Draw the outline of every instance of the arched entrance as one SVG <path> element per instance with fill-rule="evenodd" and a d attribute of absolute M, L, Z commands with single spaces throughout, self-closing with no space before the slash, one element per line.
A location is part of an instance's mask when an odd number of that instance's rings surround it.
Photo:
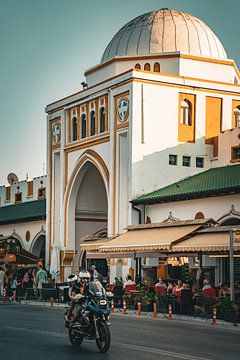
<path fill-rule="evenodd" d="M 34 239 L 30 250 L 30 252 L 33 254 L 44 260 L 45 260 L 45 254 L 46 238 L 45 234 L 41 234 Z"/>
<path fill-rule="evenodd" d="M 72 266 L 72 270 L 75 271 L 85 266 L 85 262 L 80 250 L 80 244 L 81 240 L 84 236 L 93 234 L 104 228 L 107 228 L 108 208 L 108 202 L 105 184 L 99 171 L 95 165 L 88 160 L 82 167 L 79 173 L 79 178 L 81 181 L 79 182 L 75 200 L 75 252 L 76 254 Z M 102 268 L 100 270 L 105 273 L 107 272 L 107 265 L 106 261 L 94 260 L 94 266 Z"/>

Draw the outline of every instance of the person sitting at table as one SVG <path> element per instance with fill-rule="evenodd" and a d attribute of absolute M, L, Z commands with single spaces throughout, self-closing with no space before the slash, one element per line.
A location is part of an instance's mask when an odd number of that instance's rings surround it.
<path fill-rule="evenodd" d="M 160 287 L 162 287 L 166 289 L 167 287 L 164 281 L 160 278 L 159 277 L 157 284 L 156 282 L 155 286 Z"/>
<path fill-rule="evenodd" d="M 174 287 L 173 281 L 171 280 L 169 280 L 168 283 L 167 290 L 167 294 L 172 294 Z"/>
<path fill-rule="evenodd" d="M 127 279 L 124 283 L 123 285 L 123 289 L 126 289 L 124 288 L 128 285 L 135 285 L 137 284 L 133 281 L 131 276 L 129 275 L 128 274 Z"/>
<path fill-rule="evenodd" d="M 212 287 L 208 279 L 205 278 L 203 281 L 203 285 L 202 290 L 203 292 L 204 290 L 212 288 Z"/>
<path fill-rule="evenodd" d="M 223 284 L 222 282 L 221 288 L 219 292 L 219 298 L 221 298 L 228 297 L 230 294 L 230 289 L 227 283 L 228 282 L 224 282 Z"/>
<path fill-rule="evenodd" d="M 174 287 L 172 292 L 174 296 L 175 295 L 178 296 L 181 292 L 181 291 L 183 288 L 183 282 L 180 280 L 178 280 L 177 285 Z"/>

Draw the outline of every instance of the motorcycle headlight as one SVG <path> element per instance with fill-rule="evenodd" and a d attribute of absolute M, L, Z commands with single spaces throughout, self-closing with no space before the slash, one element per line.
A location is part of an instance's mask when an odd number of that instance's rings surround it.
<path fill-rule="evenodd" d="M 100 300 L 99 302 L 100 306 L 107 305 L 107 301 L 105 300 Z"/>

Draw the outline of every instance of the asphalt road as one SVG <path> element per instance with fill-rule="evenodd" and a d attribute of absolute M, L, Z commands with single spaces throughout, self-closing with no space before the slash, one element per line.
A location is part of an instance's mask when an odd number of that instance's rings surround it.
<path fill-rule="evenodd" d="M 226 360 L 239 359 L 240 349 L 240 328 L 216 326 L 214 327 L 209 324 L 176 320 L 169 321 L 165 319 L 154 320 L 143 315 L 139 318 L 135 315 L 114 314 L 111 319 L 112 344 L 108 354 L 100 354 L 94 341 L 85 341 L 79 349 L 73 348 L 69 342 L 63 320 L 64 309 L 24 305 L 0 305 L 0 360 L 52 360 L 79 359 L 83 360 L 102 359 L 112 360 L 133 359 L 142 360 L 149 359 L 174 360 L 178 359 L 191 360 Z"/>

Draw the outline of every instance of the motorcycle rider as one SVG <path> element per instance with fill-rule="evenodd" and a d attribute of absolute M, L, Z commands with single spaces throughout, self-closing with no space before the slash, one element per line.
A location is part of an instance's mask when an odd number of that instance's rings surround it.
<path fill-rule="evenodd" d="M 75 323 L 81 313 L 86 322 L 87 320 L 88 322 L 87 313 L 84 309 L 86 300 L 86 296 L 88 292 L 88 285 L 91 277 L 89 272 L 84 270 L 79 273 L 79 279 L 80 281 L 78 285 L 73 286 L 71 296 L 71 304 L 67 315 L 68 323 L 73 311 L 74 308 L 74 313 L 73 317 L 71 321 L 71 325 Z"/>

